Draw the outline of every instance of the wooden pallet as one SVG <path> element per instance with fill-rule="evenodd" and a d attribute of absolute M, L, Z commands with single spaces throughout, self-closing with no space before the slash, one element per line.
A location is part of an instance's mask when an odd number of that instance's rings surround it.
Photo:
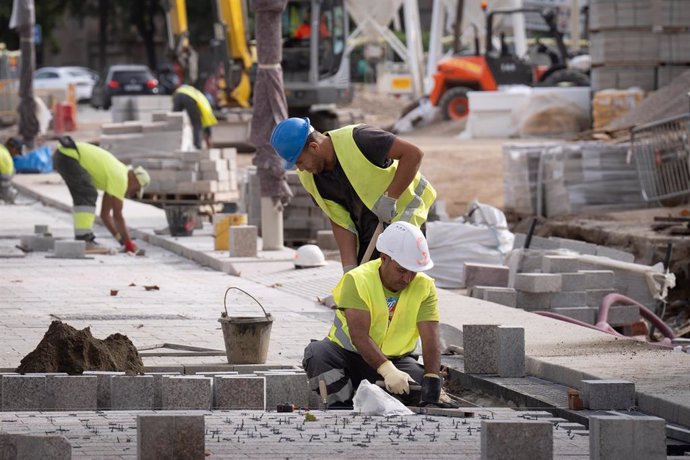
<path fill-rule="evenodd" d="M 216 204 L 228 202 L 236 202 L 239 198 L 239 192 L 223 192 L 219 193 L 202 193 L 198 194 L 192 193 L 145 193 L 140 201 L 145 203 L 157 205 L 174 204 L 205 205 L 212 204 Z"/>

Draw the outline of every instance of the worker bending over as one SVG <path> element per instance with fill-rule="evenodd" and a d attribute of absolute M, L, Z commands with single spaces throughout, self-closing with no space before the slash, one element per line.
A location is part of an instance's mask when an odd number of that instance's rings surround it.
<path fill-rule="evenodd" d="M 193 133 L 193 141 L 195 148 L 202 149 L 202 142 L 201 140 L 202 132 L 208 148 L 212 148 L 211 126 L 216 125 L 217 120 L 213 113 L 211 105 L 206 97 L 202 92 L 190 85 L 182 85 L 176 89 L 173 95 L 173 111 L 177 112 L 182 111 L 186 111 L 192 125 Z"/>
<path fill-rule="evenodd" d="M 75 239 L 87 241 L 87 248 L 96 245 L 93 230 L 98 190 L 104 191 L 100 216 L 105 226 L 126 251 L 135 253 L 138 247 L 130 238 L 123 214 L 123 201 L 125 197 L 142 197 L 144 190 L 150 182 L 150 176 L 142 166 L 134 168 L 125 165 L 109 152 L 97 146 L 87 143 L 73 141 L 68 135 L 59 139 L 60 143 L 53 156 L 54 166 L 67 185 L 73 200 L 73 215 L 75 230 Z"/>
<path fill-rule="evenodd" d="M 21 155 L 23 143 L 18 137 L 10 137 L 4 144 L 0 144 L 0 199 L 9 204 L 14 204 L 17 193 L 11 183 L 15 171 L 14 166 L 13 157 Z"/>
<path fill-rule="evenodd" d="M 379 222 L 386 224 L 398 221 L 406 221 L 419 228 L 426 221 L 428 212 L 436 197 L 436 192 L 431 185 L 418 171 L 424 154 L 418 147 L 388 132 L 366 125 L 351 125 L 322 134 L 311 127 L 309 118 L 289 118 L 279 123 L 272 132 L 271 143 L 275 150 L 285 161 L 286 170 L 296 165 L 301 183 L 329 218 L 340 253 L 341 261 L 345 272 L 360 264 Z"/>
<path fill-rule="evenodd" d="M 373 383 L 382 378 L 388 391 L 401 396 L 409 392 L 410 380 L 422 384 L 421 404 L 438 404 L 442 385 L 440 373 L 439 314 L 436 289 L 433 279 L 422 273 L 433 267 L 425 237 L 417 227 L 406 222 L 395 222 L 386 228 L 378 238 L 376 245 L 381 258 L 363 264 L 347 272 L 333 291 L 337 307 L 334 322 L 326 339 L 311 342 L 305 349 L 303 363 L 311 389 L 318 392 L 321 379 L 326 383 L 329 406 L 349 405 L 354 392 L 364 378 Z M 412 355 L 421 336 L 424 367 Z"/>

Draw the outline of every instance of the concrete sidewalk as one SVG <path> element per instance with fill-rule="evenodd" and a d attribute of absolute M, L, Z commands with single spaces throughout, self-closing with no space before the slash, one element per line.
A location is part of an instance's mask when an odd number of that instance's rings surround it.
<path fill-rule="evenodd" d="M 126 280 L 137 276 L 154 278 L 164 292 L 173 291 L 174 300 L 166 294 L 164 302 L 152 305 L 150 293 L 138 293 L 127 307 L 140 314 L 142 306 L 166 315 L 185 315 L 184 339 L 194 339 L 193 344 L 206 343 L 222 349 L 220 333 L 214 323 L 222 303 L 222 288 L 230 284 L 250 289 L 280 321 L 275 323 L 269 358 L 277 363 L 299 364 L 301 351 L 310 338 L 324 337 L 332 318 L 332 311 L 315 303 L 315 297 L 327 294 L 340 277 L 340 267 L 333 263 L 323 268 L 295 271 L 291 265 L 292 251 L 260 252 L 256 259 L 230 259 L 225 252 L 213 251 L 213 240 L 210 229 L 197 230 L 192 237 L 178 238 L 156 235 L 155 231 L 167 226 L 163 210 L 127 200 L 125 207 L 126 219 L 138 239 L 146 242 L 147 257 L 100 256 L 92 265 L 107 264 L 110 271 L 123 271 L 109 283 L 103 283 L 103 270 L 87 271 L 85 261 L 54 261 L 26 266 L 24 260 L 33 260 L 36 255 L 3 263 L 2 285 L 10 287 L 10 293 L 2 293 L 3 305 L 19 304 L 17 309 L 26 312 L 39 304 L 44 314 L 54 290 L 62 292 L 65 284 L 80 283 L 69 290 L 74 297 L 74 307 L 87 305 L 91 296 L 103 297 L 107 287 L 119 283 L 127 294 Z M 442 321 L 459 330 L 466 324 L 496 324 L 525 327 L 528 374 L 579 389 L 581 379 L 625 379 L 636 383 L 639 408 L 645 412 L 685 426 L 690 426 L 690 356 L 644 343 L 624 340 L 599 332 L 514 309 L 440 290 L 439 295 Z M 19 176 L 14 180 L 22 192 L 64 210 L 72 208 L 69 193 L 57 176 Z M 181 343 L 181 339 L 171 339 L 169 326 L 182 327 L 169 317 L 163 320 L 142 317 L 132 322 L 124 321 L 125 330 L 120 330 L 141 345 L 140 331 L 161 327 L 158 341 Z M 46 273 L 40 266 L 59 265 L 62 269 L 49 286 L 27 285 L 26 278 L 37 271 Z M 0 236 L 31 233 L 33 225 L 45 222 L 26 219 L 22 228 L 10 227 L 5 219 L 0 225 Z M 151 246 L 156 245 L 213 269 L 217 272 L 200 269 Z M 65 236 L 70 234 L 70 216 L 47 209 L 40 209 L 62 222 Z M 20 299 L 15 296 L 18 286 L 8 281 L 24 273 Z M 1 211 L 14 222 L 15 208 L 6 206 Z M 29 326 L 40 336 L 47 327 L 44 319 L 39 326 Z M 13 334 L 10 342 L 25 340 Z M 239 275 L 230 278 L 217 271 Z M 95 301 L 97 308 L 103 307 L 101 302 Z M 120 298 L 108 299 L 107 305 Z"/>

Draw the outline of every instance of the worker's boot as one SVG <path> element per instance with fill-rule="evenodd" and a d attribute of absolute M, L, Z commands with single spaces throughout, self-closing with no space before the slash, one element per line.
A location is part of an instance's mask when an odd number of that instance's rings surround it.
<path fill-rule="evenodd" d="M 86 251 L 96 248 L 99 248 L 100 246 L 95 240 L 95 235 L 92 233 L 88 233 L 90 234 L 80 235 L 75 237 L 75 240 L 80 241 L 85 241 L 85 247 Z"/>

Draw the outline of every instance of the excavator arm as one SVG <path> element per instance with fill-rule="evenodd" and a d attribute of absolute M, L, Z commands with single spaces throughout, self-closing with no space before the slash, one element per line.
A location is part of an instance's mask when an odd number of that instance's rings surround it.
<path fill-rule="evenodd" d="M 181 72 L 180 78 L 186 83 L 193 84 L 196 80 L 198 76 L 198 59 L 196 51 L 193 49 L 190 43 L 185 0 L 163 0 L 163 6 L 165 11 L 168 36 L 168 48 L 172 55 L 175 62 L 179 67 Z"/>

